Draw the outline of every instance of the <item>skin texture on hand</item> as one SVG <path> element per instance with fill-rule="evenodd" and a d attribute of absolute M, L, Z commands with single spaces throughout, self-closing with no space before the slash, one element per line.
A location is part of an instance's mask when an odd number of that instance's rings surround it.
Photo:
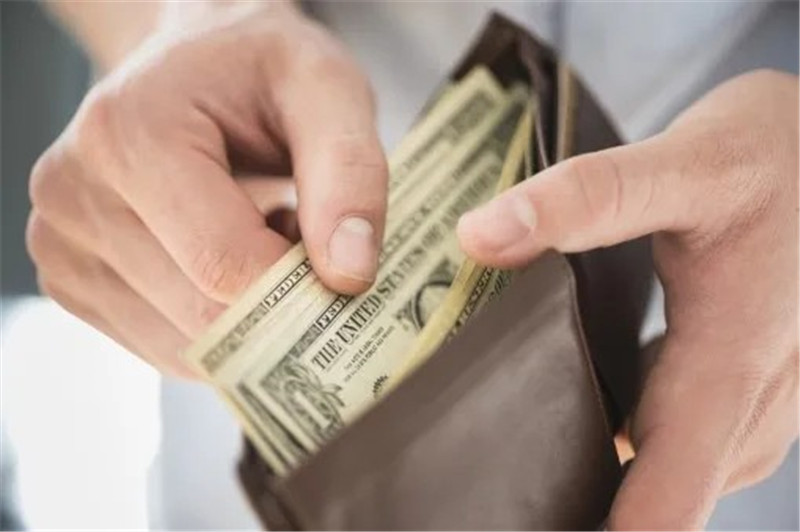
<path fill-rule="evenodd" d="M 609 519 L 610 529 L 690 529 L 703 527 L 720 495 L 764 479 L 779 466 L 798 432 L 798 79 L 777 72 L 761 71 L 739 77 L 718 87 L 682 114 L 666 131 L 643 142 L 579 156 L 554 166 L 463 217 L 457 230 L 464 251 L 482 263 L 505 267 L 519 267 L 549 248 L 572 252 L 610 245 L 653 232 L 655 265 L 666 294 L 667 333 L 631 423 L 631 435 L 637 456 L 615 500 Z"/>
<path fill-rule="evenodd" d="M 387 175 L 386 161 L 375 129 L 373 97 L 368 82 L 339 42 L 288 4 L 215 3 L 175 3 L 161 13 L 156 31 L 90 91 L 66 130 L 35 166 L 29 183 L 33 207 L 27 234 L 29 251 L 37 267 L 41 288 L 62 305 L 164 371 L 188 375 L 177 355 L 233 300 L 289 248 L 288 234 L 265 224 L 265 215 L 297 206 L 300 230 L 315 270 L 329 287 L 348 294 L 365 289 L 374 277 L 385 215 Z"/>

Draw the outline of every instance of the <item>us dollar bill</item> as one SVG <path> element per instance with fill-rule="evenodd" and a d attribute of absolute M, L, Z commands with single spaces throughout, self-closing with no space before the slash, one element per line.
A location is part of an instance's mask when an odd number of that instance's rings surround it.
<path fill-rule="evenodd" d="M 304 306 L 323 296 L 324 288 L 316 280 L 304 248 L 301 244 L 294 248 L 251 288 L 184 354 L 185 359 L 217 387 L 223 400 L 229 405 L 259 451 L 278 473 L 295 466 L 306 453 L 263 406 L 246 393 L 236 395 L 226 391 L 259 356 L 257 351 L 242 349 L 265 328 L 279 326 L 280 318 L 301 320 Z M 396 206 L 419 178 L 427 176 L 432 168 L 437 168 L 450 151 L 483 124 L 507 99 L 506 93 L 486 69 L 480 68 L 473 71 L 459 83 L 451 86 L 395 150 L 390 160 L 389 216 L 387 222 L 387 233 L 395 220 L 399 219 Z"/>
<path fill-rule="evenodd" d="M 458 84 L 449 87 L 390 158 L 389 215 L 376 288 L 358 299 L 329 293 L 315 276 L 302 244 L 294 248 L 260 280 L 184 355 L 213 383 L 263 457 L 280 476 L 286 474 L 378 397 L 402 355 L 442 302 L 463 258 L 455 242 L 453 227 L 460 213 L 490 196 L 525 100 L 523 88 L 505 92 L 485 69 L 477 69 Z"/>
<path fill-rule="evenodd" d="M 461 214 L 491 196 L 501 172 L 505 155 L 527 99 L 527 90 L 520 86 L 510 92 L 509 99 L 481 134 L 468 139 L 456 148 L 439 168 L 440 176 L 432 175 L 407 193 L 408 198 L 398 205 L 399 223 L 386 235 L 376 282 L 369 291 L 355 298 L 333 294 L 313 304 L 320 310 L 313 321 L 292 320 L 283 327 L 273 327 L 247 348 L 259 353 L 258 362 L 231 390 L 232 395 L 254 397 L 307 451 L 313 452 L 372 404 L 445 294 L 463 258 L 453 229 Z"/>
<path fill-rule="evenodd" d="M 395 206 L 419 179 L 426 177 L 464 138 L 473 134 L 478 127 L 508 99 L 506 93 L 485 68 L 477 68 L 449 92 L 414 129 L 414 133 L 402 141 L 390 159 L 389 211 L 387 218 L 387 232 L 398 217 Z M 287 303 L 293 296 L 306 290 L 314 273 L 303 244 L 298 244 L 246 291 L 236 304 L 229 308 L 184 354 L 184 359 L 212 382 L 228 363 L 236 361 L 237 354 L 250 338 L 257 335 L 275 315 L 275 309 Z"/>
<path fill-rule="evenodd" d="M 510 284 L 512 272 L 483 266 L 466 257 L 462 262 L 446 293 L 416 339 L 414 344 L 407 352 L 387 388 L 393 388 L 424 362 L 445 343 L 489 301 L 498 295 Z M 494 191 L 494 197 L 534 173 L 533 169 L 531 149 L 534 132 L 533 124 L 536 114 L 536 101 L 530 99 L 515 132 L 506 155 L 501 174 Z"/>

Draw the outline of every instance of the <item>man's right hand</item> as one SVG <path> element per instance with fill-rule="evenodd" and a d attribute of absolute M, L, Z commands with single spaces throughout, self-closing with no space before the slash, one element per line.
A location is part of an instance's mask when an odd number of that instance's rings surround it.
<path fill-rule="evenodd" d="M 289 248 L 289 240 L 265 224 L 265 212 L 292 206 L 296 182 L 300 230 L 315 271 L 330 288 L 347 294 L 365 290 L 374 278 L 386 207 L 387 166 L 374 126 L 374 107 L 369 83 L 339 43 L 289 5 L 231 5 L 208 8 L 191 3 L 164 13 L 158 27 L 141 46 L 90 91 L 67 129 L 37 163 L 31 177 L 32 212 L 27 233 L 29 251 L 36 264 L 41 288 L 69 310 L 162 370 L 188 376 L 177 354 L 253 281 Z"/>

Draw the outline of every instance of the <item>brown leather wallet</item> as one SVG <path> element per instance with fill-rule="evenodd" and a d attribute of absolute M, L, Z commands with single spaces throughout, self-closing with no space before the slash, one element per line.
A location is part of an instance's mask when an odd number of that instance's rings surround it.
<path fill-rule="evenodd" d="M 277 478 L 248 443 L 239 466 L 240 477 L 253 507 L 267 528 L 277 529 L 596 529 L 603 523 L 622 475 L 612 436 L 635 401 L 639 331 L 652 277 L 648 240 L 643 239 L 610 248 L 567 256 L 555 253 L 546 254 L 517 276 L 511 288 L 490 304 L 407 380 L 287 478 Z M 487 66 L 505 86 L 519 79 L 531 83 L 539 108 L 535 152 L 540 169 L 568 156 L 617 145 L 620 139 L 590 94 L 553 52 L 507 18 L 495 14 L 450 79 L 458 79 L 479 63 Z"/>

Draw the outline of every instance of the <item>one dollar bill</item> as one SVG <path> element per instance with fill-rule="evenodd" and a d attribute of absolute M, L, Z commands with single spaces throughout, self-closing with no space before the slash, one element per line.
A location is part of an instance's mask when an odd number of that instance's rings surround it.
<path fill-rule="evenodd" d="M 185 354 L 186 359 L 206 376 L 237 416 L 250 439 L 278 475 L 285 475 L 372 404 L 401 369 L 410 367 L 404 358 L 419 351 L 419 335 L 430 329 L 429 322 L 442 323 L 442 306 L 458 283 L 473 283 L 471 275 L 464 281 L 465 262 L 456 242 L 454 226 L 461 214 L 491 197 L 507 177 L 508 155 L 516 153 L 521 129 L 530 130 L 529 92 L 523 85 L 504 90 L 484 68 L 477 68 L 457 84 L 449 87 L 390 157 L 389 213 L 376 282 L 368 292 L 353 298 L 328 291 L 313 272 L 302 244 L 295 247 L 257 282 Z M 436 349 L 432 344 L 425 356 Z"/>

